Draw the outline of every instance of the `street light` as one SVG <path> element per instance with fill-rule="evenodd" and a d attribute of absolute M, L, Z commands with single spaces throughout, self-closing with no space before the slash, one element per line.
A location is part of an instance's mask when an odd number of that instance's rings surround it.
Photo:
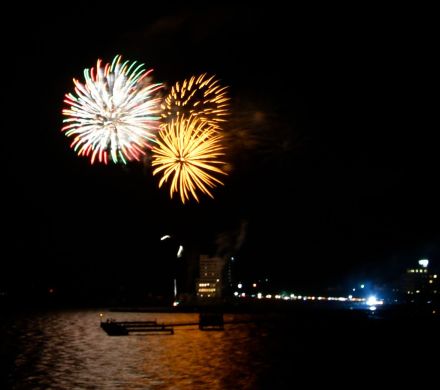
<path fill-rule="evenodd" d="M 174 298 L 173 306 L 177 306 L 178 302 L 177 301 L 177 282 L 176 271 L 174 270 L 173 286 L 173 290 Z M 183 251 L 184 249 L 182 245 L 179 245 L 178 250 L 176 256 L 177 259 L 181 258 L 183 254 Z M 160 240 L 163 241 L 173 238 L 173 236 L 167 234 L 161 237 Z"/>

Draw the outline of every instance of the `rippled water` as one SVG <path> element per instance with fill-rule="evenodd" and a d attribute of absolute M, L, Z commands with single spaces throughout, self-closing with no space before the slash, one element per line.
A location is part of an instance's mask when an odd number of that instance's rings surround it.
<path fill-rule="evenodd" d="M 99 326 L 99 311 L 66 311 L 60 312 L 26 315 L 15 318 L 3 332 L 8 335 L 4 345 L 4 361 L 13 356 L 13 361 L 4 362 L 3 370 L 8 369 L 6 382 L 14 389 L 168 389 L 253 389 L 258 387 L 257 378 L 264 370 L 265 363 L 255 339 L 257 328 L 250 324 L 226 325 L 226 331 L 200 331 L 197 326 L 175 327 L 175 335 L 133 335 L 122 337 L 110 337 Z M 195 322 L 198 318 L 196 314 L 152 313 L 110 313 L 112 317 L 121 320 L 144 320 L 155 319 L 159 322 Z"/>
<path fill-rule="evenodd" d="M 200 331 L 197 326 L 175 327 L 175 335 L 134 335 L 115 337 L 108 336 L 100 327 L 99 310 L 84 311 L 62 311 L 14 314 L 0 317 L 0 389 L 229 389 L 277 389 L 308 388 L 321 381 L 338 386 L 353 383 L 347 372 L 355 372 L 360 378 L 391 377 L 394 384 L 404 372 L 406 380 L 411 373 L 417 374 L 417 370 L 412 369 L 414 359 L 424 362 L 424 376 L 417 379 L 429 378 L 429 368 L 431 350 L 438 350 L 440 338 L 437 323 L 420 324 L 416 327 L 412 324 L 378 322 L 335 319 L 331 316 L 313 316 L 306 319 L 296 314 L 273 321 L 258 323 L 227 324 L 224 331 Z M 166 323 L 197 322 L 198 314 L 170 313 L 104 313 L 104 317 L 112 317 L 118 320 L 155 320 Z M 399 371 L 391 371 L 391 365 L 400 365 Z M 225 320 L 234 319 L 233 315 L 225 315 Z M 236 315 L 235 319 L 244 319 L 242 315 Z M 412 368 L 405 371 L 405 365 Z"/>

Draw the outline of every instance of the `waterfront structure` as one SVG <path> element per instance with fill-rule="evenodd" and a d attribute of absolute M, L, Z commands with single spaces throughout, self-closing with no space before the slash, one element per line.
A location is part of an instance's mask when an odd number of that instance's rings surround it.
<path fill-rule="evenodd" d="M 200 255 L 199 266 L 199 277 L 196 282 L 197 299 L 218 299 L 222 297 L 223 293 L 224 273 L 226 261 L 224 257 L 210 257 L 206 255 Z"/>

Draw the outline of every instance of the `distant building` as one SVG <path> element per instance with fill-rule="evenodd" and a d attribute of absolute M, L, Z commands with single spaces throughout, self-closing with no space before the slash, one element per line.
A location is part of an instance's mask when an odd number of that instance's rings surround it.
<path fill-rule="evenodd" d="M 224 278 L 223 289 L 222 293 L 223 297 L 228 298 L 233 297 L 234 287 L 236 285 L 236 281 L 235 279 L 236 275 L 235 266 L 236 260 L 234 256 L 228 256 L 225 261 Z"/>
<path fill-rule="evenodd" d="M 206 255 L 200 255 L 199 266 L 199 277 L 196 283 L 197 297 L 202 300 L 207 299 L 218 299 L 222 298 L 223 292 L 223 284 L 225 280 L 224 274 L 226 261 L 224 257 L 210 257 Z"/>
<path fill-rule="evenodd" d="M 419 261 L 419 267 L 408 268 L 402 279 L 401 290 L 406 301 L 410 303 L 428 303 L 433 300 L 437 301 L 440 292 L 439 289 L 439 279 L 437 274 L 429 271 L 429 261 L 424 259 Z"/>

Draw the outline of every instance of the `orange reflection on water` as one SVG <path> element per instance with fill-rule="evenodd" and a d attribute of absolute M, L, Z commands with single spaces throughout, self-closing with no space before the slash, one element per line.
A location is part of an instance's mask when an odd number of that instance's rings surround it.
<path fill-rule="evenodd" d="M 101 317 L 99 311 L 64 311 L 58 312 L 23 315 L 21 319 L 13 318 L 17 327 L 11 327 L 8 336 L 17 354 L 10 357 L 14 360 L 15 369 L 10 378 L 10 384 L 19 388 L 55 388 L 146 389 L 254 389 L 258 377 L 264 370 L 259 341 L 258 328 L 251 324 L 226 325 L 224 331 L 200 331 L 198 326 L 176 327 L 174 335 L 136 335 L 113 337 L 109 336 L 100 328 L 99 323 Z M 154 320 L 167 323 L 197 322 L 198 314 L 144 313 L 109 313 L 118 320 Z"/>

